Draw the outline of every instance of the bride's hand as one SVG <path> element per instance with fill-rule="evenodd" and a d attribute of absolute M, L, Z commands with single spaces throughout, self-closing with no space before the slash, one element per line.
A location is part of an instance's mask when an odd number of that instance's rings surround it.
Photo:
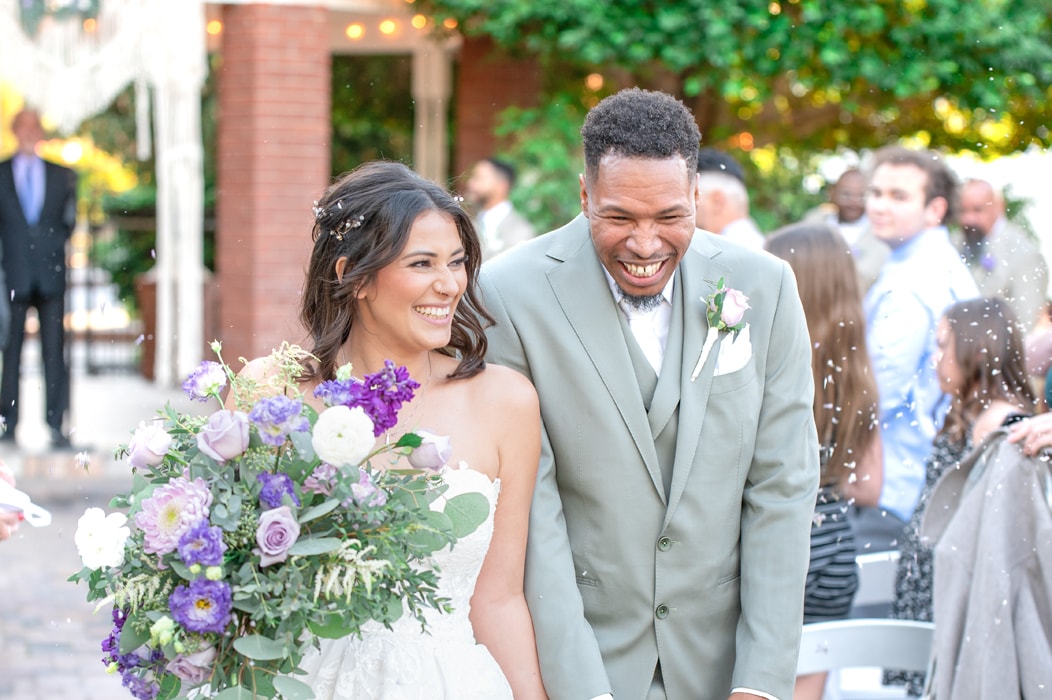
<path fill-rule="evenodd" d="M 1034 456 L 1047 448 L 1052 448 L 1052 413 L 1044 413 L 1017 422 L 1010 426 L 1008 441 L 1019 444 L 1024 454 L 1028 456 Z"/>

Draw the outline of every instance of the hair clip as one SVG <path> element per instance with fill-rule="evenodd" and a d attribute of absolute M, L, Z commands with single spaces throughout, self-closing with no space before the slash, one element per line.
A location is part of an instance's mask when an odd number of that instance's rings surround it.
<path fill-rule="evenodd" d="M 360 228 L 363 224 L 365 219 L 364 215 L 360 215 L 356 218 L 351 218 L 343 220 L 335 229 L 329 231 L 329 236 L 335 236 L 338 241 L 342 242 L 345 234 L 350 230 Z"/>

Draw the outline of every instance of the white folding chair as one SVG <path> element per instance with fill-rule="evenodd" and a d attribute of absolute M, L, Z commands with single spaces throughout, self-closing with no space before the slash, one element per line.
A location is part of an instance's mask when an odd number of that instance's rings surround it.
<path fill-rule="evenodd" d="M 934 627 L 932 623 L 889 619 L 848 619 L 804 625 L 797 671 L 798 675 L 853 668 L 890 668 L 914 671 L 928 671 Z M 904 688 L 879 686 L 879 682 L 872 687 L 849 691 L 842 688 L 833 693 L 842 700 L 872 700 L 905 696 Z"/>
<path fill-rule="evenodd" d="M 900 553 L 896 550 L 860 554 L 855 558 L 859 568 L 859 585 L 853 603 L 855 607 L 878 604 L 886 604 L 892 602 L 895 598 L 895 581 Z"/>

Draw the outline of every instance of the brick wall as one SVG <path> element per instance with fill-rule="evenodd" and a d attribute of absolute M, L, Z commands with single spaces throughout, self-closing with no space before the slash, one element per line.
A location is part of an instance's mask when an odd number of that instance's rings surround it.
<path fill-rule="evenodd" d="M 458 177 L 467 172 L 476 161 L 501 149 L 493 134 L 499 112 L 510 106 L 528 107 L 536 105 L 541 82 L 541 71 L 535 62 L 527 60 L 513 60 L 496 49 L 489 38 L 465 38 L 457 59 L 457 72 L 455 90 L 456 125 L 453 176 Z"/>
<path fill-rule="evenodd" d="M 259 4 L 223 6 L 222 62 L 219 71 L 216 258 L 219 313 L 218 333 L 227 361 L 266 354 L 283 340 L 302 342 L 302 330 L 296 318 L 303 278 L 311 246 L 311 205 L 330 180 L 330 57 L 328 45 L 328 13 L 324 8 Z"/>

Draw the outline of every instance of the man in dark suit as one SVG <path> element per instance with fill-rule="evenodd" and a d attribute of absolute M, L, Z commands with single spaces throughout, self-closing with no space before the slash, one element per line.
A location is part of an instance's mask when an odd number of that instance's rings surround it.
<path fill-rule="evenodd" d="M 63 422 L 69 401 L 69 372 L 66 361 L 64 324 L 66 280 L 66 246 L 74 227 L 76 216 L 76 175 L 71 169 L 42 160 L 35 151 L 44 134 L 39 114 L 31 109 L 25 109 L 13 118 L 12 130 L 19 142 L 18 152 L 10 159 L 0 163 L 0 242 L 3 251 L 2 264 L 6 279 L 6 295 L 11 301 L 11 318 L 9 338 L 3 354 L 3 368 L 0 383 L 0 412 L 7 425 L 0 440 L 13 441 L 19 417 L 19 377 L 26 316 L 30 306 L 37 310 L 46 388 L 46 417 L 52 448 L 70 449 L 70 441 L 63 431 Z"/>

